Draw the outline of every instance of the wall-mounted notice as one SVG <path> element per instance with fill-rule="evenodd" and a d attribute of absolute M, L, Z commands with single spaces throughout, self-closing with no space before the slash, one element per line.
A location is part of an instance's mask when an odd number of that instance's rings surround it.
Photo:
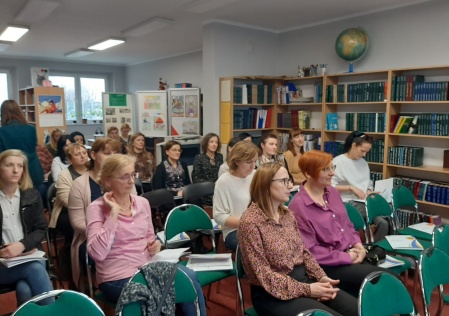
<path fill-rule="evenodd" d="M 106 92 L 102 94 L 102 98 L 104 118 L 104 134 L 107 135 L 107 129 L 113 126 L 117 127 L 120 132 L 121 125 L 127 123 L 131 128 L 134 132 L 133 111 L 133 95 L 128 93 L 114 93 Z"/>
<path fill-rule="evenodd" d="M 138 131 L 149 137 L 162 137 L 168 135 L 167 104 L 167 92 L 162 90 L 155 91 L 137 91 L 136 94 Z"/>
<path fill-rule="evenodd" d="M 179 135 L 200 135 L 200 92 L 198 88 L 174 88 L 169 90 L 168 108 L 170 128 L 170 135 L 176 136 Z"/>

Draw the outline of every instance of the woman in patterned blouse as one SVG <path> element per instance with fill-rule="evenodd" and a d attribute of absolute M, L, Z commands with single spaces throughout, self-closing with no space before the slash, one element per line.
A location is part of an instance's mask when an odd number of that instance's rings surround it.
<path fill-rule="evenodd" d="M 163 161 L 158 165 L 152 182 L 153 188 L 155 190 L 163 188 L 172 191 L 173 195 L 178 196 L 182 196 L 183 190 L 186 185 L 191 184 L 190 176 L 188 172 L 187 165 L 179 160 L 182 152 L 180 143 L 172 140 L 165 144 L 163 149 L 167 157 L 167 159 Z"/>
<path fill-rule="evenodd" d="M 286 169 L 277 163 L 266 163 L 259 167 L 251 183 L 250 192 L 252 202 L 246 212 L 242 215 L 238 229 L 238 237 L 243 259 L 243 263 L 251 288 L 252 302 L 259 315 L 295 315 L 306 310 L 316 308 L 327 311 L 333 315 L 357 316 L 357 300 L 347 293 L 334 287 L 340 281 L 329 278 L 305 246 L 297 229 L 297 223 L 293 215 L 283 204 L 288 201 L 292 182 Z"/>

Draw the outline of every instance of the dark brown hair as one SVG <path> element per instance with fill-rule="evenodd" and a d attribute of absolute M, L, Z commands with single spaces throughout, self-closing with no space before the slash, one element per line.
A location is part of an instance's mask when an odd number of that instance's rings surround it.
<path fill-rule="evenodd" d="M 293 129 L 289 131 L 289 136 L 287 146 L 288 150 L 294 155 L 292 156 L 296 156 L 297 154 L 295 150 L 295 148 L 292 142 L 293 138 L 299 135 L 303 134 L 303 132 L 301 129 L 297 128 L 293 128 Z M 301 156 L 303 153 L 304 155 L 304 147 L 303 145 L 300 149 Z"/>
<path fill-rule="evenodd" d="M 27 124 L 27 122 L 23 113 L 20 107 L 17 103 L 16 101 L 11 99 L 12 100 L 6 100 L 2 103 L 0 112 L 1 116 L 1 125 L 3 126 L 8 124 L 12 121 L 15 120 L 21 124 Z"/>
<path fill-rule="evenodd" d="M 218 154 L 221 150 L 221 143 L 220 139 L 218 135 L 214 133 L 207 133 L 203 138 L 201 142 L 201 149 L 203 153 L 206 153 L 208 148 L 208 144 L 211 138 L 216 137 L 217 137 L 218 142 L 218 146 L 216 151 Z"/>

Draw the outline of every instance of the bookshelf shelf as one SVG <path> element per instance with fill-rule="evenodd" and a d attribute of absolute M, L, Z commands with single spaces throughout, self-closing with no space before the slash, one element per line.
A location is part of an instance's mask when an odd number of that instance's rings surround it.
<path fill-rule="evenodd" d="M 449 174 L 449 168 L 445 168 L 438 166 L 424 165 L 417 167 L 406 166 L 390 164 L 387 164 L 387 167 L 402 169 L 407 169 L 412 170 L 429 172 L 436 173 L 445 174 Z"/>
<path fill-rule="evenodd" d="M 434 140 L 434 139 L 449 140 L 449 136 L 437 136 L 429 135 L 411 134 L 407 134 L 393 133 L 389 133 L 388 136 L 393 137 L 402 137 L 421 138 L 428 138 Z"/>
<path fill-rule="evenodd" d="M 432 206 L 441 208 L 446 209 L 446 213 L 449 209 L 449 205 L 439 204 L 426 201 L 418 200 L 415 201 L 419 202 L 417 203 L 425 206 Z"/>
<path fill-rule="evenodd" d="M 275 105 L 273 104 L 234 104 L 235 107 L 272 107 Z"/>

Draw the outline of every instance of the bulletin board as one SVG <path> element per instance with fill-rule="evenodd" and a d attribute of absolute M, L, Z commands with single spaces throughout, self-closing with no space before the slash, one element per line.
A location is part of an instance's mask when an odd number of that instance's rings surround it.
<path fill-rule="evenodd" d="M 139 91 L 135 92 L 137 113 L 137 129 L 147 137 L 163 137 L 168 135 L 168 125 L 169 127 L 167 111 L 168 111 L 167 104 L 167 92 L 163 90 L 159 90 L 155 91 Z"/>
<path fill-rule="evenodd" d="M 127 123 L 131 128 L 134 132 L 133 111 L 133 95 L 128 93 L 116 93 L 106 92 L 102 94 L 102 98 L 104 118 L 104 132 L 107 136 L 107 131 L 109 127 L 115 126 L 120 130 L 122 124 Z"/>

